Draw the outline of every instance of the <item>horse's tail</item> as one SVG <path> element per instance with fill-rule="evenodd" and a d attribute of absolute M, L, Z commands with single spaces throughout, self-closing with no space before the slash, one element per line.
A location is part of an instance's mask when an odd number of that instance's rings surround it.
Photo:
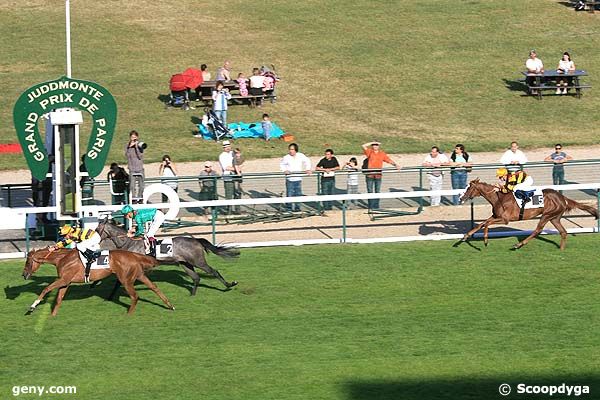
<path fill-rule="evenodd" d="M 240 254 L 239 249 L 233 247 L 217 246 L 214 245 L 209 241 L 203 238 L 195 238 L 203 246 L 205 251 L 207 252 L 209 251 L 221 257 L 226 258 L 237 258 Z"/>
<path fill-rule="evenodd" d="M 598 210 L 597 209 L 593 207 L 573 200 L 565 197 L 565 199 L 567 207 L 567 211 L 570 211 L 574 209 L 579 209 L 583 211 L 587 212 L 593 216 L 597 219 L 599 218 Z"/>

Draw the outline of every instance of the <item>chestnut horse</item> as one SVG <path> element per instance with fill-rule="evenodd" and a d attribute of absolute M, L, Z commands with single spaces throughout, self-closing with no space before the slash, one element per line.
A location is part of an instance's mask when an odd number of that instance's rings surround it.
<path fill-rule="evenodd" d="M 45 288 L 30 307 L 28 313 L 33 312 L 37 306 L 50 291 L 58 288 L 58 293 L 55 304 L 52 310 L 52 316 L 56 315 L 69 286 L 73 282 L 84 283 L 84 266 L 80 259 L 78 250 L 72 249 L 59 249 L 54 251 L 44 248 L 29 252 L 22 275 L 25 279 L 29 279 L 39 268 L 43 264 L 52 264 L 56 266 L 58 279 Z M 128 314 L 133 314 L 138 300 L 138 296 L 134 288 L 134 284 L 137 279 L 142 282 L 158 295 L 168 308 L 174 311 L 174 307 L 153 282 L 145 275 L 145 271 L 159 264 L 154 258 L 139 254 L 121 250 L 111 250 L 109 256 L 109 269 L 91 269 L 90 274 L 90 280 L 95 281 L 103 279 L 110 275 L 115 274 L 126 290 L 131 299 L 131 304 L 128 310 Z"/>
<path fill-rule="evenodd" d="M 522 220 L 528 220 L 540 216 L 540 220 L 534 231 L 525 239 L 514 245 L 513 249 L 519 249 L 539 234 L 547 223 L 551 222 L 561 235 L 560 249 L 564 250 L 567 237 L 567 233 L 560 221 L 564 213 L 576 209 L 587 212 L 598 219 L 598 211 L 593 207 L 570 199 L 553 189 L 542 189 L 544 197 L 544 206 L 539 208 L 524 209 Z M 487 219 L 464 235 L 460 241 L 464 242 L 483 227 L 484 231 L 484 245 L 488 245 L 488 227 L 493 224 L 507 224 L 512 221 L 519 221 L 520 208 L 512 193 L 503 193 L 497 190 L 496 186 L 482 182 L 478 178 L 470 182 L 465 192 L 460 198 L 461 202 L 481 196 L 491 204 L 493 214 Z"/>

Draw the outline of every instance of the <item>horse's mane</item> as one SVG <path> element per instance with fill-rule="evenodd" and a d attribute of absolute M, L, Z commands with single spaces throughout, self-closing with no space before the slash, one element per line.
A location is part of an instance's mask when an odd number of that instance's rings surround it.
<path fill-rule="evenodd" d="M 122 233 L 126 233 L 127 231 L 124 227 L 117 225 L 114 220 L 110 220 L 106 221 L 103 221 L 101 224 L 106 227 L 106 226 L 110 226 L 113 228 L 118 230 Z"/>
<path fill-rule="evenodd" d="M 487 187 L 493 187 L 494 185 L 481 181 L 479 178 L 477 178 L 469 182 L 469 185 L 473 184 L 474 185 L 481 185 Z"/>

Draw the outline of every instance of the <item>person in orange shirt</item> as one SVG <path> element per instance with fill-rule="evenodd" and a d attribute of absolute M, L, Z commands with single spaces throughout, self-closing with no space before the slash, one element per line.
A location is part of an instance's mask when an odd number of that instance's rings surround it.
<path fill-rule="evenodd" d="M 364 155 L 366 156 L 368 161 L 367 166 L 368 171 L 366 177 L 366 184 L 368 193 L 380 193 L 381 189 L 383 162 L 390 164 L 400 170 L 400 165 L 393 161 L 384 151 L 380 149 L 380 142 L 374 141 L 362 145 Z M 368 199 L 369 209 L 379 209 L 379 199 Z"/>

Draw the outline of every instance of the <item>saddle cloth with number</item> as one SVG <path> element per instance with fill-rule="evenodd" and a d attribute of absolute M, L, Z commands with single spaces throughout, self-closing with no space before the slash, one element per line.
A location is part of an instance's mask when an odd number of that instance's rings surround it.
<path fill-rule="evenodd" d="M 109 261 L 109 250 L 101 250 L 100 254 L 96 260 L 92 263 L 91 268 L 92 270 L 97 269 L 106 269 L 110 268 Z M 81 260 L 84 267 L 85 268 L 86 263 L 87 265 L 87 260 L 84 255 L 80 252 L 79 251 L 79 256 Z"/>
<path fill-rule="evenodd" d="M 172 238 L 168 238 L 160 240 L 157 241 L 156 252 L 156 258 L 160 260 L 161 259 L 173 257 L 173 247 Z"/>
<path fill-rule="evenodd" d="M 538 189 L 535 189 L 530 201 L 526 203 L 524 208 L 526 209 L 543 208 L 544 206 L 544 201 L 543 194 L 542 190 Z M 514 196 L 516 201 L 520 208 L 521 206 L 522 208 L 522 202 L 525 201 L 519 198 L 513 193 Z"/>

